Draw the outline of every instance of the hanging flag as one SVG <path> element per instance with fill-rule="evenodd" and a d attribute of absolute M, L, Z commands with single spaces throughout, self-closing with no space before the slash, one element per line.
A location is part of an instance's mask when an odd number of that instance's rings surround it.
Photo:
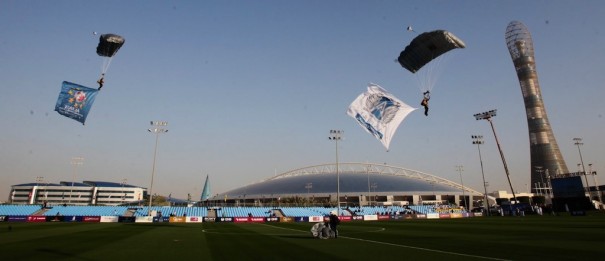
<path fill-rule="evenodd" d="M 348 109 L 347 114 L 354 118 L 358 122 L 360 126 L 379 140 L 388 151 L 392 137 L 400 124 L 407 115 L 416 109 L 406 104 L 376 84 L 368 84 L 368 90 L 357 97 L 351 104 Z"/>
<path fill-rule="evenodd" d="M 93 104 L 98 91 L 99 90 L 64 81 L 54 110 L 60 114 L 80 122 L 84 125 L 87 116 Z"/>
<path fill-rule="evenodd" d="M 201 195 L 200 200 L 203 201 L 208 200 L 210 196 L 210 188 L 209 179 L 209 175 L 207 175 L 203 189 Z"/>

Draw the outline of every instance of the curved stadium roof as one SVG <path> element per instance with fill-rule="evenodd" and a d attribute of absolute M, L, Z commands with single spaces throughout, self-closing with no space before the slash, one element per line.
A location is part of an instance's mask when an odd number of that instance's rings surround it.
<path fill-rule="evenodd" d="M 381 164 L 363 163 L 339 163 L 338 170 L 340 181 L 340 195 L 348 195 L 430 195 L 434 194 L 447 195 L 462 195 L 462 185 L 433 175 L 413 170 Z M 318 196 L 336 195 L 337 185 L 336 164 L 322 164 L 289 171 L 270 178 L 216 195 L 214 199 L 236 199 L 242 197 L 249 198 L 301 196 L 313 195 Z M 482 195 L 482 193 L 464 186 L 466 194 Z M 311 188 L 307 189 L 307 183 L 311 183 Z"/>

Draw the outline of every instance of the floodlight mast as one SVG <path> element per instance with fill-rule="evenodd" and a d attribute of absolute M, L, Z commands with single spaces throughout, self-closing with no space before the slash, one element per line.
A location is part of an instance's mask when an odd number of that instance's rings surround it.
<path fill-rule="evenodd" d="M 585 189 L 589 196 L 589 198 L 591 197 L 591 193 L 589 184 L 587 179 L 587 175 L 585 167 L 583 160 L 582 154 L 580 148 L 580 146 L 584 144 L 582 141 L 582 138 L 573 138 L 574 144 L 575 145 L 577 146 L 580 158 L 582 169 L 583 174 L 585 179 L 586 186 Z"/>
<path fill-rule="evenodd" d="M 496 116 L 497 109 L 496 111 L 496 109 L 485 112 L 474 114 L 474 117 L 478 120 L 486 120 L 489 122 L 493 132 L 499 152 L 501 157 L 507 178 L 515 203 L 519 203 L 517 201 L 516 195 L 511 182 L 509 172 L 504 155 L 499 142 L 494 126 L 492 121 L 492 117 Z"/>
<path fill-rule="evenodd" d="M 151 215 L 151 211 L 153 195 L 152 192 L 154 180 L 156 161 L 158 142 L 159 138 L 159 134 L 165 133 L 169 130 L 164 128 L 168 125 L 168 122 L 162 121 L 151 121 L 150 124 L 153 127 L 149 129 L 148 128 L 148 132 L 154 133 L 156 135 L 154 153 L 152 171 L 151 178 L 151 182 L 149 192 L 149 215 Z"/>
<path fill-rule="evenodd" d="M 484 188 L 484 204 L 485 210 L 488 216 L 490 215 L 489 210 L 489 205 L 487 189 L 487 184 L 485 180 L 484 170 L 481 153 L 480 146 L 480 145 L 484 144 L 483 137 L 482 135 L 470 135 L 473 140 L 472 144 L 476 144 L 478 149 L 479 156 L 482 175 Z"/>
<path fill-rule="evenodd" d="M 345 132 L 341 130 L 330 130 L 330 134 L 329 139 L 335 141 L 336 151 L 336 164 L 337 184 L 337 206 L 338 204 L 337 211 L 337 215 L 340 216 L 340 191 L 339 170 L 339 166 L 338 147 L 338 143 L 342 138 L 342 134 Z"/>
<path fill-rule="evenodd" d="M 468 202 L 466 198 L 464 186 L 462 175 L 463 167 L 462 165 L 456 165 L 455 167 L 456 169 L 459 173 L 461 181 L 461 187 L 463 198 L 462 202 L 463 201 L 465 205 L 464 207 L 468 210 L 466 211 L 470 210 L 469 205 L 468 207 Z"/>
<path fill-rule="evenodd" d="M 73 172 L 71 185 L 69 199 L 68 201 L 71 205 L 71 200 L 73 196 L 73 189 L 75 181 L 76 173 L 77 166 L 79 166 L 83 165 L 84 161 L 84 158 L 82 157 L 72 157 L 71 162 L 72 167 L 73 165 Z"/>
<path fill-rule="evenodd" d="M 592 163 L 589 163 L 589 173 L 593 176 L 593 180 L 595 185 L 595 187 L 599 202 L 603 203 L 599 187 L 597 183 L 596 177 L 597 173 L 597 172 L 592 170 Z"/>

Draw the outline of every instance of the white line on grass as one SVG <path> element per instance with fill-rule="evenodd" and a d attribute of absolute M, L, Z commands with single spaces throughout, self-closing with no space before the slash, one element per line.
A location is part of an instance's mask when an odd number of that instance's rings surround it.
<path fill-rule="evenodd" d="M 398 247 L 407 248 L 425 251 L 432 252 L 447 254 L 461 256 L 476 258 L 491 260 L 508 260 L 506 259 L 474 255 L 467 254 L 447 251 L 433 249 L 404 245 L 377 241 L 358 238 L 349 237 L 343 236 L 339 236 L 339 238 L 343 238 L 348 239 L 371 243 L 387 245 Z M 263 225 L 286 230 L 290 230 L 295 231 L 304 232 L 304 231 L 288 228 L 284 228 L 271 225 L 267 224 L 263 224 Z M 384 227 L 381 231 L 387 230 Z"/>
<path fill-rule="evenodd" d="M 378 241 L 355 238 L 349 237 L 339 236 L 339 238 L 343 238 L 360 241 L 373 243 L 393 246 L 413 249 L 426 251 L 433 252 L 448 254 L 453 255 L 463 256 L 477 258 L 492 260 L 508 260 L 499 258 L 489 257 L 459 253 L 447 251 L 433 249 L 404 245 Z"/>

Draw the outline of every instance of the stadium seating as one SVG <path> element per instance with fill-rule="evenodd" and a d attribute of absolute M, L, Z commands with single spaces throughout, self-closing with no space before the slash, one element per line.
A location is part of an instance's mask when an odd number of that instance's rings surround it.
<path fill-rule="evenodd" d="M 41 210 L 41 206 L 39 205 L 0 205 L 0 215 L 24 216 L 31 215 L 40 210 Z"/>
<path fill-rule="evenodd" d="M 58 215 L 69 216 L 122 216 L 126 211 L 128 207 L 120 206 L 63 206 L 59 205 L 57 206 L 53 206 L 47 211 L 42 215 L 49 216 L 54 216 Z"/>
<path fill-rule="evenodd" d="M 69 216 L 129 216 L 140 217 L 149 215 L 149 210 L 156 211 L 157 215 L 168 216 L 189 216 L 208 217 L 208 207 L 164 206 L 137 206 L 72 206 L 56 205 L 50 206 L 45 209 L 38 205 L 0 205 L 0 215 L 26 216 L 31 215 L 35 215 L 54 216 L 58 215 Z M 290 217 L 317 216 L 327 216 L 336 209 L 333 207 L 279 207 L 279 213 L 275 212 L 275 208 L 271 207 L 215 207 L 217 217 L 246 217 L 250 215 L 254 217 L 265 217 L 272 216 L 273 213 Z M 354 207 L 343 209 L 340 214 L 344 216 L 359 215 L 379 215 L 412 214 L 417 213 L 421 214 L 438 213 L 464 213 L 465 211 L 457 206 L 441 205 L 437 206 L 431 205 L 412 205 L 408 206 L 372 206 Z"/>

